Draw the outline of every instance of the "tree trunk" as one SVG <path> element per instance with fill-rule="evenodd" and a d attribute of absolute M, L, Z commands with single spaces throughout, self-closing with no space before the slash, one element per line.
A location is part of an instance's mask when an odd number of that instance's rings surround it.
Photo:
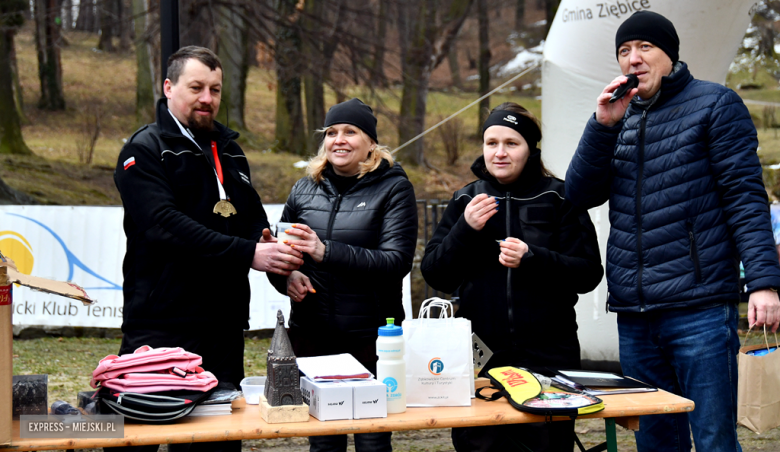
<path fill-rule="evenodd" d="M 403 78 L 403 86 L 399 126 L 399 144 L 403 144 L 424 131 L 424 125 L 429 81 L 432 72 L 445 58 L 463 23 L 474 0 L 453 0 L 448 10 L 442 14 L 441 26 L 437 28 L 436 17 L 437 2 L 433 0 L 420 0 L 414 19 L 413 31 L 410 38 Z M 420 165 L 425 164 L 423 139 L 421 138 L 399 151 L 399 158 L 405 162 Z"/>
<path fill-rule="evenodd" d="M 490 74 L 489 69 L 491 55 L 489 37 L 489 21 L 487 0 L 477 0 L 479 37 L 479 45 L 480 49 L 479 54 L 478 70 L 479 74 L 479 93 L 480 97 L 488 93 L 490 89 Z M 490 99 L 485 97 L 479 104 L 476 136 L 481 137 L 483 124 L 487 118 L 490 107 Z"/>
<path fill-rule="evenodd" d="M 519 33 L 523 30 L 524 26 L 525 14 L 525 0 L 516 0 L 515 15 L 515 21 L 514 30 Z"/>
<path fill-rule="evenodd" d="M 545 6 L 546 23 L 545 30 L 545 36 L 547 36 L 561 0 L 544 0 Z"/>
<path fill-rule="evenodd" d="M 155 80 L 152 63 L 152 59 L 149 51 L 147 30 L 146 26 L 148 13 L 144 14 L 147 9 L 146 0 L 132 0 L 135 32 L 138 41 L 135 48 L 136 54 L 137 77 L 136 88 L 136 123 L 139 126 L 153 122 L 155 118 Z"/>
<path fill-rule="evenodd" d="M 306 155 L 307 138 L 305 133 L 301 100 L 301 63 L 300 58 L 301 52 L 301 39 L 298 27 L 294 20 L 296 0 L 278 0 L 276 9 L 282 20 L 277 24 L 276 35 L 275 61 L 277 77 L 275 150 L 290 152 L 299 155 Z"/>
<path fill-rule="evenodd" d="M 15 190 L 10 187 L 0 178 L 0 205 L 22 205 L 37 204 L 33 198 L 21 192 Z"/>
<path fill-rule="evenodd" d="M 221 99 L 221 105 L 218 120 L 233 129 L 246 130 L 244 116 L 245 104 L 246 82 L 249 67 L 248 62 L 248 27 L 244 18 L 248 16 L 240 5 L 233 3 L 218 7 L 222 9 L 216 14 L 220 23 L 219 30 L 219 37 L 218 54 L 222 62 L 223 70 L 223 87 Z"/>
<path fill-rule="evenodd" d="M 0 34 L 0 111 L 4 112 L 0 117 L 0 154 L 33 154 L 25 143 L 21 131 L 21 122 L 17 112 L 13 86 L 13 77 L 10 60 L 14 43 L 13 36 L 15 29 L 4 29 Z"/>
<path fill-rule="evenodd" d="M 308 140 L 307 146 L 312 153 L 317 151 L 321 140 L 316 131 L 324 125 L 325 111 L 324 88 L 325 72 L 330 63 L 330 59 L 325 60 L 323 52 L 325 46 L 321 39 L 310 39 L 303 40 L 301 50 L 301 59 L 309 64 L 303 76 L 304 95 L 306 106 L 306 136 Z M 322 35 L 323 1 L 306 1 L 304 8 L 305 15 L 302 24 L 303 29 L 312 37 L 317 37 Z"/>
<path fill-rule="evenodd" d="M 9 49 L 10 54 L 9 59 L 9 63 L 12 76 L 12 82 L 14 97 L 17 113 L 22 124 L 27 124 L 28 120 L 24 112 L 24 104 L 23 89 L 20 80 L 14 40 L 14 34 L 10 34 L 10 40 Z"/>
<path fill-rule="evenodd" d="M 408 57 L 408 53 L 410 34 L 410 21 L 409 14 L 411 9 L 407 3 L 407 0 L 397 0 L 396 3 L 397 20 L 396 21 L 399 40 L 399 44 L 401 64 L 401 72 L 406 74 L 406 66 Z"/>
<path fill-rule="evenodd" d="M 459 89 L 462 89 L 462 82 L 458 58 L 458 53 L 457 42 L 453 42 L 448 53 L 448 62 L 450 70 L 452 82 L 453 86 Z"/>
<path fill-rule="evenodd" d="M 41 96 L 37 108 L 51 110 L 65 110 L 62 82 L 62 72 L 59 47 L 60 35 L 59 27 L 55 22 L 55 18 L 58 12 L 57 0 L 35 0 L 36 44 L 39 68 L 39 76 L 41 88 Z"/>
<path fill-rule="evenodd" d="M 377 19 L 377 35 L 375 39 L 374 50 L 374 57 L 372 63 L 371 85 L 386 88 L 388 84 L 384 71 L 384 62 L 387 28 L 387 17 L 389 10 L 388 4 L 389 0 L 379 0 L 379 7 Z"/>
<path fill-rule="evenodd" d="M 132 51 L 132 39 L 133 23 L 131 22 L 133 14 L 132 13 L 132 0 L 118 0 L 120 9 L 119 20 L 118 18 L 119 26 L 119 44 L 118 51 L 125 53 Z"/>
<path fill-rule="evenodd" d="M 62 30 L 69 30 L 72 28 L 73 22 L 72 8 L 73 4 L 72 0 L 62 0 Z"/>
<path fill-rule="evenodd" d="M 217 22 L 220 20 L 215 13 L 215 8 L 210 0 L 206 1 L 202 0 L 180 0 L 180 43 L 182 47 L 192 45 L 206 47 L 213 50 L 217 47 L 219 39 Z M 222 2 L 230 5 L 237 5 L 235 0 L 230 2 Z"/>
<path fill-rule="evenodd" d="M 98 1 L 98 8 L 99 12 L 98 16 L 100 25 L 100 37 L 97 48 L 105 52 L 115 52 L 116 50 L 113 44 L 112 40 L 114 24 L 114 18 L 112 12 L 111 4 L 114 3 L 107 0 Z"/>
<path fill-rule="evenodd" d="M 76 29 L 81 31 L 92 32 L 94 31 L 96 22 L 94 8 L 95 10 L 94 0 L 80 0 L 78 16 L 76 22 Z"/>

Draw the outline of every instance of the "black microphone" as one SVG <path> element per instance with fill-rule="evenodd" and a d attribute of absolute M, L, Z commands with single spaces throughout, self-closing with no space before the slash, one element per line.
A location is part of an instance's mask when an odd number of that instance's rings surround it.
<path fill-rule="evenodd" d="M 623 84 L 618 87 L 612 94 L 609 103 L 613 103 L 625 96 L 629 91 L 638 86 L 639 81 L 637 76 L 634 74 L 629 74 L 625 76 L 629 79 Z"/>

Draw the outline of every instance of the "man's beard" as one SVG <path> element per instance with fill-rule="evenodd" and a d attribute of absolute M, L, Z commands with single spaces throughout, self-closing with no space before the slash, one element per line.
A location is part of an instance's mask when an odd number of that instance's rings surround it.
<path fill-rule="evenodd" d="M 210 112 L 213 114 L 206 116 L 202 116 L 197 113 L 194 109 L 187 119 L 189 129 L 195 131 L 212 131 L 214 128 L 214 119 L 213 111 Z"/>

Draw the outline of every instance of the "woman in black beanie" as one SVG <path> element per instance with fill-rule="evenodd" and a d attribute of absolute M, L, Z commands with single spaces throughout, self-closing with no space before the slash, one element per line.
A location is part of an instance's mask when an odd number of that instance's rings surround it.
<path fill-rule="evenodd" d="M 421 265 L 422 274 L 429 286 L 446 293 L 458 292 L 460 303 L 456 316 L 470 319 L 473 330 L 494 353 L 483 370 L 508 365 L 523 367 L 580 368 L 580 352 L 574 306 L 580 293 L 587 293 L 597 286 L 603 274 L 595 229 L 587 213 L 575 209 L 563 196 L 563 182 L 553 177 L 543 164 L 537 144 L 541 139 L 541 132 L 536 119 L 522 106 L 510 102 L 499 105 L 492 111 L 483 126 L 483 152 L 470 168 L 478 179 L 455 192 L 426 248 Z M 538 452 L 571 452 L 574 446 L 574 421 L 558 421 L 551 423 L 523 424 L 452 429 L 453 444 L 458 452 L 519 450 Z"/>
<path fill-rule="evenodd" d="M 386 318 L 393 317 L 399 326 L 404 317 L 402 302 L 402 280 L 410 272 L 417 238 L 417 211 L 414 190 L 402 168 L 394 162 L 386 147 L 378 144 L 376 120 L 370 107 L 355 98 L 332 107 L 326 115 L 323 141 L 316 156 L 309 161 L 308 175 L 295 184 L 286 202 L 281 221 L 295 224 L 285 233 L 298 238 L 284 242 L 305 254 L 303 266 L 288 277 L 268 274 L 269 279 L 278 291 L 291 298 L 289 334 L 296 356 L 302 357 L 349 353 L 376 375 L 376 343 L 378 328 L 386 324 Z M 391 432 L 355 434 L 356 451 L 391 451 Z M 346 451 L 346 435 L 310 437 L 310 451 Z"/>

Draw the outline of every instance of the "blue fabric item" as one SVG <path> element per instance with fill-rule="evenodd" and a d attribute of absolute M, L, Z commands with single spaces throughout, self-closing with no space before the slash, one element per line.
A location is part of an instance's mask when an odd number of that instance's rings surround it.
<path fill-rule="evenodd" d="M 620 341 L 620 360 L 624 374 L 694 401 L 696 409 L 689 413 L 640 416 L 641 429 L 635 433 L 638 452 L 691 451 L 691 427 L 696 450 L 712 452 L 741 451 L 736 432 L 737 404 L 737 356 L 740 342 L 736 330 L 738 310 L 735 304 L 728 303 L 711 308 L 641 313 L 622 313 L 617 316 Z"/>
<path fill-rule="evenodd" d="M 591 208 L 609 201 L 611 229 L 607 249 L 607 277 L 609 289 L 609 309 L 618 312 L 633 312 L 711 306 L 738 299 L 739 256 L 745 264 L 746 284 L 751 291 L 780 286 L 780 269 L 771 231 L 768 201 L 762 179 L 762 171 L 757 154 L 756 132 L 749 113 L 737 94 L 719 84 L 694 79 L 682 61 L 677 71 L 663 79 L 659 97 L 645 110 L 633 100 L 622 122 L 613 127 L 601 126 L 593 116 L 588 123 L 566 175 L 566 198 L 578 207 Z"/>

